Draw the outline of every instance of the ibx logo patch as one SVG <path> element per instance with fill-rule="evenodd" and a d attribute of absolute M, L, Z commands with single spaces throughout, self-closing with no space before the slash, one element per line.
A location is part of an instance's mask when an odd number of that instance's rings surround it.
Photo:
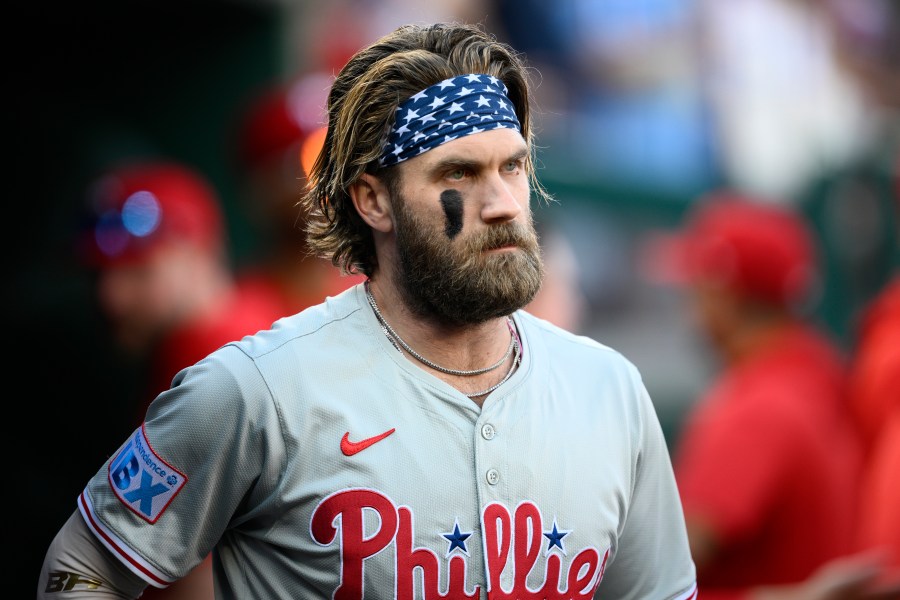
<path fill-rule="evenodd" d="M 162 459 L 153 451 L 144 434 L 144 429 L 140 426 L 111 463 L 109 469 L 109 481 L 112 489 L 122 502 L 142 518 L 151 523 L 155 523 L 175 496 L 186 483 L 186 477 Z"/>

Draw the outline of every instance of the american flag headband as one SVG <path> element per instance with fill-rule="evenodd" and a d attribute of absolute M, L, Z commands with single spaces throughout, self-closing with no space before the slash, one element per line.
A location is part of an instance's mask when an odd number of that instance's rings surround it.
<path fill-rule="evenodd" d="M 482 74 L 470 74 L 448 78 L 421 91 L 399 105 L 394 123 L 379 160 L 381 167 L 394 165 L 454 139 L 492 129 L 505 128 L 520 130 L 520 124 L 512 104 L 507 95 L 508 88 L 496 77 Z"/>

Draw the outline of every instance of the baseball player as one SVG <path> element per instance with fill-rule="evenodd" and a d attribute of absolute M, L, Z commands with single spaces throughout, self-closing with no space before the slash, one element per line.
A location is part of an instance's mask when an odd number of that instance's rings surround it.
<path fill-rule="evenodd" d="M 167 586 L 212 553 L 218 598 L 438 599 L 588 598 L 685 600 L 696 598 L 695 572 L 666 443 L 640 374 L 622 355 L 595 340 L 569 333 L 522 310 L 539 288 L 543 270 L 529 204 L 531 190 L 544 197 L 534 178 L 528 82 L 523 61 L 477 26 L 441 24 L 399 28 L 352 57 L 330 90 L 328 134 L 305 199 L 315 218 L 309 223 L 309 244 L 344 270 L 363 273 L 367 281 L 274 324 L 272 328 L 230 343 L 182 371 L 149 408 L 145 422 L 124 441 L 78 496 L 76 510 L 49 547 L 38 585 L 38 598 L 137 597 L 145 586 Z"/>

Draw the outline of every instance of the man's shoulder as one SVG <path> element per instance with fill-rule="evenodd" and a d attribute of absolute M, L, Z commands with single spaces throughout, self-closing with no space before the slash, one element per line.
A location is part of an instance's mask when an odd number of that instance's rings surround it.
<path fill-rule="evenodd" d="M 544 337 L 548 343 L 557 344 L 569 344 L 588 352 L 593 351 L 617 353 L 617 351 L 594 337 L 565 329 L 547 320 L 537 316 L 525 310 L 520 310 L 515 313 L 517 318 L 522 325 Z"/>
<path fill-rule="evenodd" d="M 333 339 L 337 336 L 352 337 L 354 316 L 361 308 L 354 286 L 334 296 L 329 296 L 319 303 L 308 307 L 295 314 L 277 319 L 269 328 L 261 330 L 232 344 L 251 358 L 258 358 L 292 346 L 300 340 L 305 341 L 308 348 L 314 348 L 326 338 Z"/>
<path fill-rule="evenodd" d="M 598 362 L 609 365 L 615 365 L 627 369 L 635 369 L 633 363 L 618 350 L 587 334 L 572 332 L 525 311 L 518 311 L 516 315 L 525 332 L 526 337 L 535 350 L 547 354 L 558 365 L 585 360 L 595 364 Z"/>

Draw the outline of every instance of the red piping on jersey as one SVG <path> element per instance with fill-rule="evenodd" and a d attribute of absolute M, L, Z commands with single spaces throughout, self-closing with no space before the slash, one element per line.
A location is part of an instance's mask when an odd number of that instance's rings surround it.
<path fill-rule="evenodd" d="M 118 544 L 104 532 L 102 530 L 94 519 L 92 512 L 88 508 L 84 498 L 84 491 L 79 497 L 79 501 L 85 509 L 83 513 L 87 516 L 94 531 L 110 544 L 124 559 L 147 577 L 158 583 L 160 586 L 165 587 L 169 586 L 171 582 L 166 581 L 158 577 L 137 562 L 121 549 Z"/>

